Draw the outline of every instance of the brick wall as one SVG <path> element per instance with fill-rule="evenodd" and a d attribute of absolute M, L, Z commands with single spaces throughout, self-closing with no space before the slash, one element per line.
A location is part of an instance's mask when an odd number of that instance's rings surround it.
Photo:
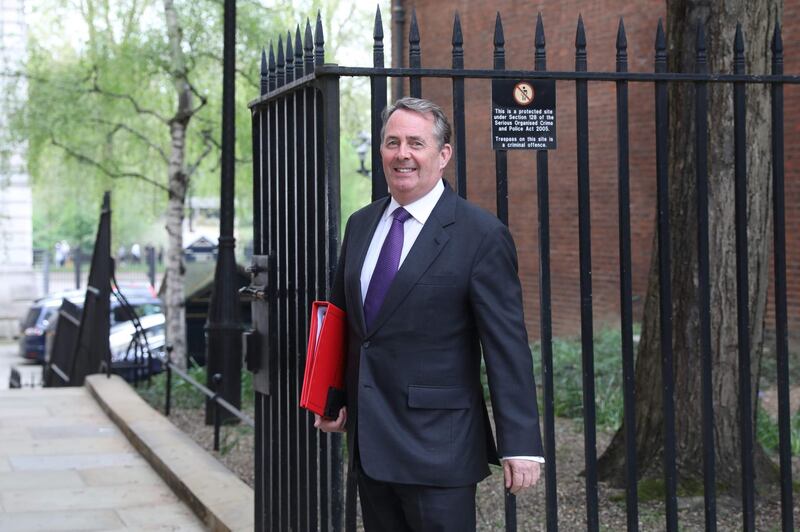
<path fill-rule="evenodd" d="M 423 67 L 451 67 L 452 16 L 458 9 L 464 37 L 465 68 L 492 68 L 495 11 L 503 17 L 507 69 L 532 69 L 534 58 L 534 35 L 537 11 L 542 13 L 547 45 L 548 70 L 574 71 L 574 45 L 578 13 L 582 14 L 586 29 L 589 70 L 610 71 L 615 70 L 615 44 L 619 16 L 625 17 L 630 71 L 653 72 L 655 30 L 659 17 L 666 17 L 664 0 L 546 1 L 526 3 L 510 0 L 499 0 L 490 4 L 460 0 L 406 0 L 406 33 L 415 7 L 420 29 Z M 614 82 L 590 82 L 589 101 L 593 304 L 595 329 L 619 323 L 619 243 L 617 185 L 616 96 Z M 551 234 L 552 312 L 555 336 L 577 335 L 580 324 L 577 177 L 574 82 L 557 82 L 557 149 L 549 155 Z M 653 83 L 629 83 L 632 264 L 635 319 L 640 319 L 650 265 L 655 216 L 655 153 Z M 510 150 L 508 157 L 510 226 L 518 247 L 529 334 L 539 336 L 538 236 L 535 152 Z M 494 159 L 490 139 L 490 80 L 467 80 L 466 85 L 467 116 L 466 121 L 468 198 L 494 212 L 496 203 Z M 800 210 L 800 149 L 791 142 L 800 130 L 800 122 L 789 119 L 800 111 L 800 87 L 786 86 L 786 183 L 789 316 L 795 327 L 800 323 Z M 800 1 L 786 0 L 783 32 L 787 57 L 786 72 L 800 72 L 800 39 L 791 43 L 794 28 L 800 28 Z M 442 104 L 452 117 L 452 86 L 449 79 L 423 79 L 423 95 Z M 774 326 L 774 313 L 768 309 L 769 329 Z M 452 163 L 447 177 L 454 184 Z"/>

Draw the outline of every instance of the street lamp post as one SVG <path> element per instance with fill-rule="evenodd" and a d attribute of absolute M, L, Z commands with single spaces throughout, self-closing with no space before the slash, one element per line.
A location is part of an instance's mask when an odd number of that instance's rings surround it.
<path fill-rule="evenodd" d="M 207 384 L 211 389 L 214 385 L 212 378 L 216 373 L 222 376 L 220 396 L 236 408 L 241 407 L 241 392 L 242 350 L 241 337 L 242 331 L 235 256 L 235 240 L 233 236 L 234 210 L 234 182 L 235 176 L 234 159 L 235 137 L 235 0 L 225 0 L 224 5 L 223 95 L 222 112 L 221 196 L 220 217 L 220 233 L 214 283 L 206 327 Z M 215 405 L 206 402 L 206 424 L 214 423 Z M 220 409 L 225 421 L 235 419 L 232 415 Z"/>

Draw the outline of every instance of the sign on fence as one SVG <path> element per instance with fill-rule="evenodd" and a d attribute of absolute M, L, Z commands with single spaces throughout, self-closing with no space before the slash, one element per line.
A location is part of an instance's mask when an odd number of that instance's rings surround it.
<path fill-rule="evenodd" d="M 515 80 L 497 79 L 492 81 L 492 144 L 494 150 L 525 149 L 548 150 L 556 149 L 556 113 L 555 80 Z"/>

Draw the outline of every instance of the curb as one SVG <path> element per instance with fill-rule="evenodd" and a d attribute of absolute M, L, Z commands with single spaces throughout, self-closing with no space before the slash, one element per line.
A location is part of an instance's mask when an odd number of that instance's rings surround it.
<path fill-rule="evenodd" d="M 134 446 L 171 488 L 212 531 L 250 531 L 254 529 L 254 491 L 175 426 L 164 416 L 149 405 L 120 376 L 91 375 L 85 378 L 85 386 L 101 407 L 120 429 Z"/>

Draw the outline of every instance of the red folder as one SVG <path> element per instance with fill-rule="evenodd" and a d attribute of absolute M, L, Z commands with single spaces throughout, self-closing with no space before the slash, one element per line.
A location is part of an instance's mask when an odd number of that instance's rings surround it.
<path fill-rule="evenodd" d="M 346 355 L 346 315 L 343 310 L 328 302 L 315 301 L 312 306 L 306 364 L 300 401 L 300 407 L 305 408 L 324 417 L 334 419 L 338 417 L 339 410 L 345 403 L 344 379 Z"/>

